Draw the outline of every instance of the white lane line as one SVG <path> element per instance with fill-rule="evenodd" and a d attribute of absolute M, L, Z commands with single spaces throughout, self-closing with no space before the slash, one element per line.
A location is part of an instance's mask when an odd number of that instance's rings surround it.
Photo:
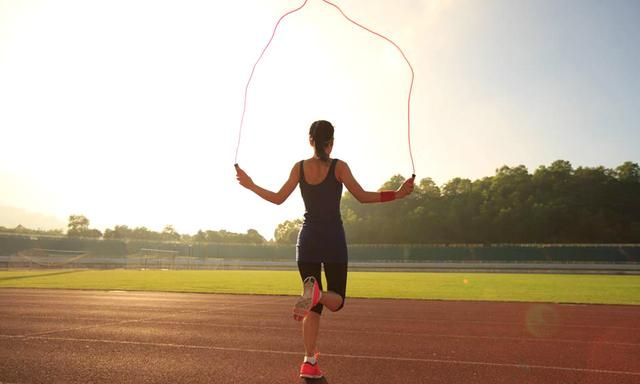
<path fill-rule="evenodd" d="M 640 346 L 639 342 L 624 342 L 593 340 L 584 340 L 506 336 L 444 334 L 379 331 L 366 331 L 331 329 L 324 328 L 324 332 L 335 333 L 342 333 L 376 335 L 384 335 L 404 337 L 421 337 L 467 339 L 498 340 L 503 340 L 527 342 L 540 342 L 597 345 L 628 346 L 633 347 Z M 282 330 L 299 332 L 299 327 L 260 326 L 219 324 L 203 322 L 167 321 L 161 319 L 171 317 L 183 314 L 202 314 L 212 312 L 219 312 L 219 310 L 209 309 L 210 310 L 192 311 L 188 311 L 141 319 L 134 319 L 87 325 L 83 326 L 19 335 L 22 337 L 39 336 L 63 332 L 112 326 L 137 323 L 148 323 L 171 325 L 202 326 L 212 328 L 225 328 Z M 47 320 L 66 320 L 70 319 L 69 317 L 29 316 L 25 316 L 29 318 L 35 318 Z M 97 321 L 100 319 L 94 318 L 73 318 L 73 320 Z"/>
<path fill-rule="evenodd" d="M 173 292 L 134 290 L 122 291 L 122 293 L 104 290 L 71 290 L 71 291 L 60 289 L 48 290 L 44 289 L 40 292 L 27 293 L 23 292 L 6 292 L 11 288 L 4 288 L 0 287 L 0 296 L 6 299 L 15 301 L 24 299 L 28 301 L 44 299 L 54 301 L 68 302 L 71 300 L 83 300 L 88 301 L 97 299 L 110 300 L 153 301 L 172 303 L 170 302 L 181 303 L 187 302 L 194 303 L 229 303 L 229 301 L 249 301 L 259 300 L 259 304 L 267 301 L 270 303 L 286 300 L 296 297 L 292 294 L 273 295 L 263 294 L 247 294 L 228 292 L 207 293 L 197 292 Z M 169 295 L 175 295 L 175 297 L 169 297 Z"/>
<path fill-rule="evenodd" d="M 154 297 L 164 293 L 162 292 L 151 292 L 151 295 L 146 295 L 150 292 L 140 291 L 126 291 L 127 293 L 127 298 L 133 298 L 128 295 L 140 296 L 133 299 L 141 301 L 165 301 L 168 303 L 174 302 L 178 304 L 184 304 L 186 300 L 192 303 L 202 304 L 202 306 L 219 305 L 235 308 L 249 307 L 265 305 L 273 305 L 274 299 L 277 299 L 277 304 L 282 305 L 288 300 L 295 296 L 275 296 L 264 295 L 264 300 L 259 299 L 255 301 L 255 297 L 261 295 L 241 295 L 223 294 L 226 298 L 234 296 L 241 298 L 249 296 L 252 301 L 244 301 L 238 305 L 234 305 L 226 300 L 214 300 L 211 302 L 204 298 L 191 298 L 187 299 L 181 298 L 172 299 L 174 298 Z M 380 316 L 378 317 L 370 317 L 371 320 L 383 320 L 393 322 L 402 321 L 407 322 L 459 324 L 473 324 L 489 326 L 500 326 L 521 325 L 521 323 L 515 322 L 500 322 L 477 320 L 441 319 L 431 319 L 404 317 L 401 318 L 389 316 Z M 640 330 L 640 327 L 630 326 L 590 325 L 580 324 L 557 324 L 549 326 L 555 328 L 583 328 L 605 330 L 603 329 L 622 330 Z M 64 304 L 69 304 L 69 300 L 60 295 L 64 294 L 85 293 L 87 295 L 80 295 L 82 299 L 111 299 L 110 295 L 96 295 L 94 291 L 66 291 L 58 293 L 47 293 L 46 296 L 55 295 L 51 298 L 62 300 Z M 40 297 L 46 294 L 34 294 L 22 293 L 22 296 L 29 296 Z M 635 314 L 629 314 L 629 311 L 618 311 L 633 317 Z M 33 305 L 40 305 L 40 301 L 35 301 Z M 346 315 L 345 319 L 349 319 L 349 313 L 343 313 Z M 11 316 L 0 313 L 0 316 Z M 109 293 L 106 291 L 98 291 L 100 292 Z M 93 306 L 100 306 L 98 303 Z M 588 303 L 583 306 L 590 306 Z"/>
<path fill-rule="evenodd" d="M 471 335 L 447 334 L 413 333 L 378 331 L 373 330 L 369 331 L 345 330 L 324 328 L 322 332 L 337 333 L 364 334 L 369 335 L 385 335 L 394 336 L 446 338 L 471 339 L 498 340 L 533 342 L 588 344 L 593 345 L 593 344 L 629 346 L 640 346 L 640 343 L 626 342 L 603 341 L 595 340 L 578 340 L 566 339 L 501 336 Z M 229 328 L 266 330 L 282 330 L 299 332 L 299 327 L 258 326 L 244 325 L 217 324 L 200 322 L 162 321 L 156 321 L 149 319 L 155 324 L 197 326 L 215 328 Z"/>
<path fill-rule="evenodd" d="M 366 318 L 369 320 L 379 322 L 398 323 L 402 322 L 407 323 L 416 323 L 420 324 L 431 323 L 444 323 L 448 325 L 459 324 L 470 324 L 488 326 L 522 326 L 523 322 L 505 322 L 493 321 L 471 320 L 443 319 L 430 319 L 426 318 L 422 319 L 402 317 L 378 317 L 372 316 Z M 613 326 L 605 325 L 569 324 L 555 324 L 546 326 L 550 328 L 576 328 L 597 329 L 602 330 L 609 329 L 632 330 L 640 330 L 640 327 L 634 326 Z M 346 312 L 342 318 L 346 321 L 353 320 L 361 321 L 363 318 L 356 316 L 350 316 Z"/>
<path fill-rule="evenodd" d="M 350 330 L 328 329 L 326 328 L 322 331 L 326 333 L 345 334 L 359 334 L 389 336 L 408 337 L 441 338 L 481 340 L 501 340 L 521 342 L 578 344 L 583 345 L 604 345 L 634 347 L 640 347 L 640 343 L 632 342 L 624 342 L 593 340 L 583 340 L 527 337 L 475 335 L 445 334 L 415 333 L 392 332 L 382 331 L 362 331 Z M 165 325 L 195 326 L 213 328 L 251 329 L 260 330 L 269 330 L 299 332 L 299 327 L 258 326 L 246 325 L 230 325 L 195 322 L 167 321 L 157 321 L 156 317 L 147 319 L 139 319 L 105 323 L 97 325 L 91 325 L 87 326 L 22 335 L 16 335 L 13 337 L 24 337 L 41 336 L 61 332 L 122 325 L 132 323 L 149 323 Z"/>
<path fill-rule="evenodd" d="M 207 309 L 195 311 L 191 310 L 180 311 L 159 316 L 155 316 L 146 318 L 115 321 L 97 324 L 94 324 L 48 331 L 24 334 L 19 336 L 25 338 L 39 336 L 49 335 L 57 333 L 90 329 L 105 327 L 110 326 L 115 326 L 152 321 L 187 314 L 202 314 L 212 312 L 220 312 L 230 308 L 236 309 L 235 308 L 254 305 L 254 303 L 244 303 L 237 305 L 224 305 L 224 307 L 220 307 L 213 309 Z"/>
<path fill-rule="evenodd" d="M 74 314 L 67 314 L 65 313 L 53 315 L 41 315 L 18 313 L 0 313 L 0 318 L 4 318 L 18 320 L 22 322 L 26 319 L 49 320 L 62 320 L 85 321 L 98 321 L 105 320 L 105 317 L 114 317 L 113 322 L 116 323 L 118 316 L 117 315 L 96 317 L 98 316 L 78 316 Z M 203 310 L 188 310 L 177 313 L 173 312 L 166 316 L 172 316 L 186 314 L 199 314 L 204 313 L 227 314 L 233 314 L 232 310 L 239 307 L 256 305 L 253 303 L 245 303 L 247 304 L 236 305 L 224 304 L 217 307 Z M 156 312 L 166 313 L 169 310 L 156 310 Z M 142 321 L 155 319 L 154 318 L 142 319 L 134 319 Z"/>
<path fill-rule="evenodd" d="M 254 326 L 246 325 L 230 325 L 201 322 L 173 321 L 162 321 L 162 319 L 186 314 L 202 314 L 214 312 L 219 313 L 230 313 L 223 308 L 218 307 L 199 311 L 186 311 L 140 319 L 135 319 L 116 321 L 112 321 L 105 323 L 88 325 L 77 327 L 34 333 L 25 334 L 22 336 L 38 336 L 62 332 L 104 327 L 108 326 L 150 322 L 160 324 L 185 325 L 228 328 L 288 330 L 298 331 L 297 327 Z M 506 340 L 532 342 L 565 343 L 572 344 L 592 344 L 636 347 L 640 345 L 638 342 L 624 342 L 593 340 L 580 340 L 549 338 L 542 338 L 507 336 L 468 335 L 450 334 L 439 334 L 408 332 L 368 331 L 345 330 L 331 329 L 325 328 L 324 332 L 339 333 L 353 333 L 357 334 L 361 333 L 378 335 L 428 337 L 445 338 L 470 339 L 499 340 Z M 100 319 L 94 318 L 74 317 L 74 318 L 55 316 L 27 316 L 21 318 L 31 318 L 47 320 L 68 320 L 99 321 Z M 241 306 L 250 306 L 255 305 L 252 303 L 248 303 Z M 234 308 L 239 307 L 236 304 Z M 4 317 L 0 313 L 0 317 Z"/>
<path fill-rule="evenodd" d="M 110 322 L 104 323 L 87 325 L 76 327 L 67 328 L 55 330 L 51 330 L 42 332 L 31 333 L 20 335 L 17 337 L 25 338 L 29 338 L 65 332 L 83 330 L 103 327 L 110 326 L 114 326 L 141 322 L 171 317 L 186 313 L 199 313 L 197 312 L 190 311 L 188 312 L 179 312 L 148 318 L 117 321 Z"/>
<path fill-rule="evenodd" d="M 365 359 L 385 361 L 403 362 L 426 363 L 481 366 L 507 368 L 551 370 L 601 374 L 633 376 L 640 376 L 640 372 L 608 370 L 584 368 L 507 363 L 500 363 L 476 361 L 414 358 L 368 355 L 339 354 L 323 353 L 322 356 L 351 359 Z M 185 344 L 163 343 L 144 342 L 120 340 L 86 339 L 82 338 L 71 338 L 35 336 L 31 337 L 23 337 L 20 339 L 45 340 L 52 341 L 85 342 L 111 344 L 115 344 L 172 348 L 178 348 L 219 351 L 226 352 L 256 353 L 288 355 L 300 355 L 299 351 L 288 351 L 223 347 L 191 345 Z"/>
<path fill-rule="evenodd" d="M 552 366 L 524 364 L 506 363 L 483 362 L 475 361 L 453 360 L 408 358 L 387 356 L 368 356 L 341 354 L 333 354 L 323 353 L 322 356 L 328 356 L 344 358 L 366 359 L 392 361 L 411 362 L 423 362 L 447 364 L 485 366 L 509 368 L 537 369 L 544 370 L 553 370 L 577 372 L 620 375 L 636 376 L 640 376 L 640 372 L 622 371 L 596 369 Z"/>
<path fill-rule="evenodd" d="M 400 323 L 400 322 L 425 324 L 434 323 L 444 323 L 448 325 L 459 324 L 472 324 L 480 326 L 522 326 L 522 323 L 514 322 L 493 322 L 465 320 L 443 319 L 420 319 L 394 318 L 383 318 L 369 317 L 368 320 L 370 320 Z M 624 326 L 594 325 L 574 324 L 556 324 L 545 326 L 549 329 L 568 329 L 572 328 L 585 329 L 610 330 L 616 330 L 633 331 L 640 330 L 640 327 Z M 185 314 L 192 313 L 205 313 L 209 312 L 216 313 L 222 313 L 222 309 L 227 314 L 236 314 L 233 310 L 245 307 L 252 307 L 263 303 L 243 303 L 238 305 L 234 305 L 230 304 L 221 304 L 217 307 L 199 311 L 184 311 Z M 255 310 L 262 318 L 277 317 L 281 317 L 280 315 L 272 316 L 272 313 L 264 313 L 259 310 Z M 361 321 L 360 317 L 350 316 L 341 318 L 347 322 L 356 320 Z M 0 317 L 15 317 L 16 313 L 4 313 L 0 312 Z M 20 313 L 20 317 L 35 317 L 35 316 L 24 313 Z M 283 309 L 283 313 L 288 313 L 288 307 Z M 158 309 L 157 312 L 168 310 L 169 309 Z M 237 314 L 244 314 L 247 313 L 239 311 Z"/>

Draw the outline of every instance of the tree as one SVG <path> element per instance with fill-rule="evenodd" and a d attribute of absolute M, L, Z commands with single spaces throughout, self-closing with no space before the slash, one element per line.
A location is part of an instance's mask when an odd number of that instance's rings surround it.
<path fill-rule="evenodd" d="M 440 189 L 431 178 L 425 178 L 420 180 L 418 184 L 415 186 L 414 193 L 421 197 L 425 197 L 431 199 L 435 199 L 441 197 L 441 191 Z"/>
<path fill-rule="evenodd" d="M 615 175 L 620 182 L 631 183 L 640 183 L 640 166 L 636 163 L 628 161 L 617 167 L 615 171 Z"/>
<path fill-rule="evenodd" d="M 69 218 L 67 235 L 71 237 L 88 237 L 97 238 L 102 237 L 102 233 L 98 230 L 89 228 L 89 219 L 82 215 L 70 215 Z"/>
<path fill-rule="evenodd" d="M 460 243 L 573 242 L 587 243 L 600 242 L 640 242 L 640 168 L 636 163 L 626 162 L 613 170 L 603 167 L 575 167 L 567 160 L 556 160 L 548 166 L 539 166 L 532 175 L 523 164 L 513 167 L 504 165 L 496 170 L 495 175 L 472 181 L 464 178 L 453 178 L 440 188 L 428 177 L 415 184 L 415 193 L 409 198 L 382 204 L 361 204 L 347 192 L 342 199 L 341 212 L 345 230 L 351 243 Z M 285 222 L 278 227 L 276 238 L 283 242 L 293 242 L 298 228 L 292 229 L 292 222 Z M 380 189 L 395 189 L 405 180 L 399 175 L 394 175 Z"/>
<path fill-rule="evenodd" d="M 132 238 L 131 233 L 133 232 L 125 225 L 116 225 L 113 230 L 109 229 L 106 229 L 104 234 L 104 238 L 107 239 L 125 239 Z"/>
<path fill-rule="evenodd" d="M 247 242 L 254 244 L 261 244 L 266 243 L 266 239 L 261 235 L 260 235 L 258 231 L 254 229 L 250 229 L 247 231 L 246 238 Z"/>
<path fill-rule="evenodd" d="M 85 216 L 81 215 L 70 215 L 68 225 L 68 232 L 67 232 L 69 236 L 81 236 L 83 233 L 88 231 L 89 227 L 89 220 Z"/>
<path fill-rule="evenodd" d="M 406 179 L 401 175 L 398 174 L 393 176 L 386 182 L 381 186 L 380 190 L 394 190 L 394 191 L 400 188 Z"/>
<path fill-rule="evenodd" d="M 464 194 L 470 192 L 472 188 L 472 184 L 469 179 L 455 178 L 445 184 L 442 191 L 444 196 L 455 196 Z"/>
<path fill-rule="evenodd" d="M 215 243 L 226 243 L 249 244 L 262 244 L 268 242 L 256 229 L 249 229 L 246 234 L 235 233 L 224 230 L 216 231 L 208 230 L 206 231 L 200 230 L 190 239 L 194 242 Z"/>
<path fill-rule="evenodd" d="M 274 236 L 276 243 L 283 244 L 295 244 L 297 241 L 297 237 L 299 232 L 302 225 L 302 220 L 300 219 L 290 221 L 286 221 L 278 225 L 274 233 Z"/>
<path fill-rule="evenodd" d="M 163 230 L 162 233 L 162 239 L 166 241 L 176 241 L 180 240 L 181 236 L 174 228 L 172 225 L 166 225 Z"/>
<path fill-rule="evenodd" d="M 48 230 L 40 229 L 33 229 L 25 227 L 20 224 L 13 228 L 9 228 L 0 226 L 0 232 L 12 233 L 21 234 L 31 234 L 36 235 L 43 234 L 41 235 L 60 236 L 65 232 L 61 229 L 52 229 Z"/>

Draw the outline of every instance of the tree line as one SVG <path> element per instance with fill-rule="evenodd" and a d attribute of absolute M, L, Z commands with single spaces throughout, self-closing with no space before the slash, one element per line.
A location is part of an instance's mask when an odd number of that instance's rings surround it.
<path fill-rule="evenodd" d="M 474 180 L 456 177 L 439 188 L 431 178 L 423 178 L 417 183 L 413 194 L 407 198 L 385 204 L 361 204 L 348 192 L 343 195 L 341 212 L 349 243 L 413 243 L 608 243 L 640 243 L 640 168 L 637 163 L 627 162 L 613 169 L 602 167 L 579 167 L 574 169 L 569 161 L 558 160 L 547 166 L 540 166 L 531 174 L 523 164 L 515 167 L 504 166 L 496 170 L 495 175 Z M 290 220 L 279 224 L 275 232 L 275 241 L 282 243 L 294 243 L 302 220 Z M 396 190 L 405 179 L 397 174 L 381 186 L 380 190 Z"/>
<path fill-rule="evenodd" d="M 256 229 L 249 229 L 246 234 L 230 232 L 225 230 L 214 231 L 210 230 L 200 230 L 194 235 L 178 233 L 172 225 L 166 225 L 162 231 L 153 231 L 143 226 L 131 228 L 125 225 L 117 225 L 102 232 L 90 227 L 90 221 L 85 215 L 69 215 L 66 236 L 74 238 L 84 238 L 128 240 L 168 241 L 172 242 L 195 243 L 193 242 L 214 243 L 262 244 L 268 242 Z M 30 229 L 20 225 L 14 228 L 7 228 L 0 226 L 0 232 L 19 234 L 61 236 L 65 235 L 62 229 L 44 230 Z"/>
<path fill-rule="evenodd" d="M 481 243 L 640 243 L 640 168 L 637 163 L 628 161 L 613 169 L 602 167 L 573 167 L 569 161 L 558 160 L 547 166 L 540 166 L 531 174 L 523 164 L 515 167 L 504 166 L 496 170 L 495 175 L 475 180 L 455 177 L 440 187 L 430 178 L 423 178 L 417 183 L 413 194 L 407 198 L 384 204 L 360 204 L 348 191 L 343 195 L 341 212 L 348 239 L 351 244 L 394 243 L 424 244 Z M 192 242 L 262 244 L 269 242 L 255 230 L 250 228 L 245 234 L 225 231 L 200 230 L 194 235 L 180 234 L 169 224 L 160 232 L 143 227 L 130 228 L 125 225 L 118 225 L 103 232 L 90 228 L 90 220 L 83 215 L 70 215 L 66 236 L 111 239 Z M 278 224 L 273 237 L 277 243 L 294 244 L 303 220 L 295 219 Z M 19 226 L 15 228 L 0 227 L 0 232 L 64 236 L 63 230 L 41 231 Z M 396 174 L 380 187 L 381 191 L 398 189 L 405 178 Z"/>

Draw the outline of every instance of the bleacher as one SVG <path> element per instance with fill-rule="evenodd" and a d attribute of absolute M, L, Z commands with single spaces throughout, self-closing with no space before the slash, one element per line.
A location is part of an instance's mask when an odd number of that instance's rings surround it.
<path fill-rule="evenodd" d="M 265 244 L 242 244 L 186 243 L 131 240 L 111 240 L 6 234 L 0 234 L 0 268 L 25 267 L 30 268 L 63 266 L 77 268 L 167 268 L 194 269 L 217 268 L 223 265 L 258 266 L 262 264 L 289 265 L 295 261 L 295 245 Z M 640 262 L 640 244 L 634 244 L 419 244 L 350 244 L 349 249 L 349 261 L 358 263 L 590 263 L 619 264 Z M 49 256 L 25 253 L 25 250 L 48 249 Z"/>

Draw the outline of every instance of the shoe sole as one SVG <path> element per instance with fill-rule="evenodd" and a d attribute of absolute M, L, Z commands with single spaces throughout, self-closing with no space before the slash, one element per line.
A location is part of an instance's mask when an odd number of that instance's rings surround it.
<path fill-rule="evenodd" d="M 306 316 L 312 307 L 312 298 L 314 287 L 316 280 L 312 277 L 308 277 L 304 282 L 303 294 L 298 299 L 294 306 L 293 311 L 293 316 L 294 320 L 298 321 L 302 321 Z"/>
<path fill-rule="evenodd" d="M 316 375 L 302 374 L 301 372 L 300 377 L 300 378 L 319 379 L 324 377 L 325 376 L 321 373 L 320 375 Z M 319 352 L 315 352 L 314 356 L 317 362 L 318 361 L 320 356 Z"/>

